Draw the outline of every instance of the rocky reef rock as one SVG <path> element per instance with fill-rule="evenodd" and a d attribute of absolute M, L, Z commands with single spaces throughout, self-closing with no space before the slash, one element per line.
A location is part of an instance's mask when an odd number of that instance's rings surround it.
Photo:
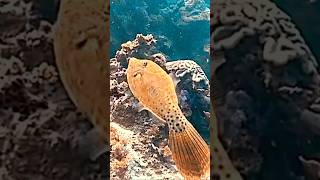
<path fill-rule="evenodd" d="M 139 111 L 139 107 L 138 102 L 131 93 L 126 80 L 126 68 L 128 64 L 128 58 L 133 57 L 152 60 L 157 63 L 169 73 L 177 84 L 177 93 L 180 106 L 185 115 L 194 125 L 205 139 L 209 141 L 209 122 L 203 111 L 209 111 L 210 107 L 209 94 L 210 94 L 209 81 L 200 67 L 193 60 L 180 60 L 168 62 L 163 54 L 156 52 L 155 45 L 156 39 L 151 35 L 144 36 L 138 33 L 135 40 L 122 44 L 121 48 L 111 60 L 110 84 L 111 96 L 110 102 L 111 106 L 111 179 L 171 179 L 175 180 L 183 178 L 177 170 L 172 159 L 170 150 L 168 146 L 168 130 L 166 125 L 161 122 L 149 112 L 145 111 Z"/>
<path fill-rule="evenodd" d="M 212 44 L 211 53 L 213 60 L 214 71 L 211 78 L 212 82 L 216 81 L 220 85 L 219 89 L 223 91 L 223 103 L 213 102 L 216 106 L 219 128 L 219 135 L 229 153 L 234 164 L 247 179 L 293 179 L 308 178 L 303 169 L 304 163 L 299 159 L 300 155 L 315 158 L 320 151 L 319 137 L 320 113 L 319 108 L 320 80 L 318 63 L 298 29 L 287 14 L 276 6 L 273 2 L 266 0 L 257 1 L 253 0 L 217 0 L 212 2 L 212 9 L 211 40 Z"/>

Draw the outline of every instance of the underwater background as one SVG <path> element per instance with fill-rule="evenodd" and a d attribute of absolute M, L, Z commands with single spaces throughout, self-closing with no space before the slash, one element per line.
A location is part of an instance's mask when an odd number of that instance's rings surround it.
<path fill-rule="evenodd" d="M 292 20 L 297 26 L 305 40 L 316 57 L 318 60 L 320 56 L 320 49 L 318 48 L 319 44 L 320 34 L 320 1 L 316 0 L 274 0 L 275 3 L 292 18 Z"/>
<path fill-rule="evenodd" d="M 210 74 L 210 63 L 209 59 L 210 39 L 210 0 L 189 1 L 181 0 L 145 0 L 141 1 L 135 0 L 110 0 L 110 57 L 114 57 L 117 50 L 121 49 L 121 44 L 134 39 L 137 34 L 152 34 L 157 41 L 155 46 L 156 52 L 160 52 L 164 54 L 168 61 L 183 60 L 192 60 L 199 64 L 208 78 Z M 187 95 L 187 102 L 190 106 L 193 112 L 189 120 L 208 143 L 210 135 L 208 122 L 202 111 L 210 111 L 209 103 L 206 107 L 201 107 L 203 103 L 201 103 L 197 94 L 191 93 Z"/>
<path fill-rule="evenodd" d="M 110 57 L 114 57 L 121 44 L 132 39 L 139 33 L 146 34 L 153 34 L 158 41 L 156 46 L 159 52 L 164 53 L 169 61 L 181 59 L 190 59 L 196 61 L 202 68 L 208 77 L 210 77 L 209 47 L 210 39 L 210 1 L 206 0 L 192 1 L 181 0 L 177 1 L 168 0 L 162 1 L 154 0 L 134 1 L 122 0 L 113 0 L 111 3 L 110 52 Z M 248 166 L 252 169 L 246 173 L 249 180 L 263 179 L 288 179 L 292 180 L 303 179 L 303 166 L 299 159 L 299 155 L 305 155 L 306 158 L 312 157 L 319 152 L 319 143 L 318 136 L 295 133 L 290 129 L 294 125 L 291 125 L 298 116 L 290 108 L 287 101 L 282 101 L 282 99 L 269 93 L 260 93 L 268 90 L 264 87 L 260 89 L 252 89 L 252 94 L 257 94 L 259 101 L 254 103 L 250 102 L 246 108 L 251 110 L 250 115 L 260 114 L 256 109 L 250 109 L 254 106 L 260 103 L 261 107 L 268 107 L 262 111 L 269 115 L 266 119 L 270 119 L 268 127 L 263 124 L 263 118 L 257 118 L 257 126 L 253 123 L 251 116 L 251 122 L 248 123 L 246 128 L 252 130 L 253 134 L 262 134 L 260 139 L 256 142 L 252 139 L 253 149 L 257 152 L 242 153 L 244 149 L 246 150 L 251 148 L 231 147 L 231 155 L 240 159 L 236 165 L 244 167 Z M 313 0 L 274 0 L 277 6 L 289 15 L 295 24 L 318 61 L 320 54 L 319 44 L 320 34 L 320 5 L 319 1 Z M 203 119 L 199 120 L 200 113 L 196 113 L 189 119 L 200 133 L 206 140 L 209 135 L 207 130 L 201 128 L 207 124 L 200 124 L 206 120 Z M 189 97 L 191 106 L 197 106 L 196 98 Z M 236 128 L 230 127 L 232 136 L 238 135 Z M 248 84 L 256 84 L 252 81 L 252 75 L 247 77 Z M 273 148 L 275 141 L 279 144 L 277 148 Z M 255 168 L 249 166 L 254 166 L 261 170 L 255 172 Z M 280 123 L 283 119 L 287 124 L 283 125 Z M 244 76 L 239 76 L 234 78 L 244 79 Z M 238 106 L 241 100 L 237 99 L 236 105 Z M 314 142 L 307 145 L 303 144 L 305 142 Z M 241 59 L 236 54 L 234 59 Z M 244 165 L 240 163 L 247 163 L 251 165 Z M 249 50 L 254 45 L 250 44 Z M 269 141 L 272 142 L 270 146 Z"/>
<path fill-rule="evenodd" d="M 210 28 L 209 24 L 210 18 L 210 1 L 208 0 L 189 1 L 181 0 L 111 0 L 110 9 L 110 57 L 114 56 L 117 50 L 119 50 L 121 44 L 133 39 L 138 34 L 152 34 L 157 41 L 157 49 L 166 55 L 168 60 L 188 59 L 196 61 L 202 68 L 208 77 L 210 71 L 209 68 L 209 56 Z"/>
<path fill-rule="evenodd" d="M 21 1 L 17 0 L 11 0 L 2 2 L 0 15 L 3 26 L 0 30 L 1 42 L 1 71 L 20 68 L 21 72 L 13 71 L 3 74 L 1 82 L 6 85 L 1 94 L 2 104 L 0 108 L 2 121 L 0 128 L 2 137 L 0 141 L 2 154 L 1 175 L 2 179 L 62 179 L 106 179 L 107 168 L 106 156 L 101 156 L 98 161 L 84 162 L 72 145 L 83 134 L 92 128 L 87 117 L 81 115 L 66 93 L 59 79 L 59 73 L 56 68 L 52 34 L 57 17 L 59 0 L 40 1 L 36 0 Z M 170 60 L 183 59 L 193 59 L 206 71 L 207 77 L 210 73 L 208 60 L 209 26 L 208 13 L 209 1 L 195 1 L 191 11 L 189 4 L 183 1 L 135 0 L 113 0 L 111 4 L 111 49 L 110 57 L 114 57 L 116 51 L 122 43 L 134 39 L 137 33 L 152 33 L 158 41 L 157 46 L 160 52 L 165 53 Z M 288 110 L 282 117 L 275 113 L 268 118 L 276 122 L 270 130 L 263 125 L 261 129 L 266 131 L 265 140 L 276 139 L 279 143 L 278 150 L 266 142 L 259 151 L 264 150 L 263 172 L 248 176 L 248 180 L 267 180 L 271 179 L 292 180 L 307 180 L 307 174 L 303 172 L 303 167 L 297 156 L 303 154 L 308 159 L 320 160 L 320 136 L 305 136 L 305 133 L 295 134 L 284 128 L 291 124 L 285 123 L 281 125 L 279 120 L 283 119 L 287 122 L 295 119 L 295 114 Z M 145 126 L 132 126 L 133 119 L 124 117 L 118 121 L 132 120 L 128 127 L 141 128 L 141 136 L 131 136 L 126 130 L 120 131 L 121 140 L 135 140 L 138 145 L 130 147 L 132 142 L 117 144 L 116 149 L 118 153 L 116 161 L 120 158 L 123 166 L 114 166 L 117 174 L 126 175 L 130 173 L 136 177 L 144 173 L 150 177 L 149 171 L 158 173 L 161 169 L 169 177 L 178 174 L 172 167 L 174 163 L 166 158 L 161 158 L 157 164 L 152 161 L 150 171 L 144 170 L 150 166 L 140 168 L 145 164 L 140 160 L 159 159 L 152 156 L 159 151 L 150 152 L 148 141 L 152 140 L 157 141 L 156 146 L 165 151 L 163 141 L 167 138 L 159 135 L 165 134 L 163 129 L 145 132 Z M 274 2 L 292 18 L 319 62 L 320 52 L 319 45 L 320 33 L 320 5 L 319 0 L 274 0 Z M 286 107 L 286 103 L 275 106 L 274 97 L 266 96 L 263 100 L 273 106 L 273 112 L 279 112 L 278 107 Z M 45 81 L 39 73 L 39 69 L 53 74 L 51 79 Z M 145 156 L 131 155 L 131 160 L 128 164 L 126 152 L 131 153 L 133 149 Z M 243 161 L 256 165 L 250 161 L 255 154 L 251 152 L 243 157 Z M 8 12 L 3 7 L 7 3 L 14 4 Z M 128 145 L 128 151 L 123 151 L 120 147 Z M 134 111 L 128 112 L 124 105 L 126 115 L 132 115 Z M 156 129 L 159 125 L 153 125 L 151 120 L 149 126 Z M 252 113 L 257 111 L 249 108 L 245 109 Z M 23 85 L 28 82 L 28 89 Z M 232 157 L 237 160 L 236 154 Z M 125 168 L 131 169 L 129 173 Z M 32 82 L 30 87 L 30 78 Z"/>
<path fill-rule="evenodd" d="M 210 74 L 209 65 L 209 58 L 210 28 L 209 24 L 210 18 L 210 0 L 189 1 L 183 0 L 144 0 L 140 1 L 136 0 L 111 0 L 110 31 L 110 57 L 113 57 L 121 44 L 134 38 L 138 33 L 149 34 L 153 34 L 158 41 L 157 46 L 159 50 L 167 55 L 169 60 L 186 59 L 193 59 L 200 65 L 208 76 Z M 308 43 L 310 44 L 310 48 L 314 53 L 316 57 L 320 57 L 320 50 L 317 43 L 320 38 L 320 20 L 319 16 L 320 8 L 320 2 L 315 0 L 273 0 L 279 7 L 289 14 L 293 21 L 295 22 Z"/>

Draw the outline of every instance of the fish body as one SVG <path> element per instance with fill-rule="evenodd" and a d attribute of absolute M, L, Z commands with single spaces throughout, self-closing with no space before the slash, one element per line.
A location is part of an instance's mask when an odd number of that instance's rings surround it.
<path fill-rule="evenodd" d="M 216 75 L 217 75 L 217 71 L 225 61 L 222 57 L 214 59 L 219 61 L 211 63 L 211 67 L 212 73 L 211 71 L 210 86 L 211 90 L 210 94 L 211 104 L 213 108 L 210 115 L 212 123 L 211 122 L 212 126 L 210 130 L 210 136 L 212 144 L 211 143 L 212 167 L 211 176 L 213 180 L 241 180 L 243 179 L 240 174 L 238 170 L 234 167 L 228 155 L 219 139 L 218 134 L 218 120 L 216 117 L 215 110 L 217 107 L 225 102 L 225 91 L 222 87 L 219 80 Z"/>
<path fill-rule="evenodd" d="M 217 132 L 217 119 L 214 112 L 211 112 L 211 120 L 213 120 L 213 126 L 211 129 L 211 138 L 212 146 L 211 144 L 212 164 L 212 169 L 211 176 L 213 180 L 243 180 L 239 172 L 233 165 L 228 155 L 218 137 Z"/>
<path fill-rule="evenodd" d="M 109 36 L 107 32 L 107 27 L 109 23 L 109 16 L 108 11 L 109 1 L 99 0 L 94 1 L 80 0 L 61 0 L 59 10 L 58 19 L 55 25 L 54 38 L 54 48 L 56 60 L 56 64 L 58 68 L 61 80 L 69 96 L 78 109 L 88 115 L 90 119 L 97 129 L 103 141 L 107 141 L 108 137 L 108 133 L 109 123 L 107 119 L 108 105 L 108 100 L 106 95 L 108 83 L 106 78 L 108 75 L 108 48 Z M 94 148 L 95 146 L 89 147 Z"/>
<path fill-rule="evenodd" d="M 145 108 L 167 123 L 169 128 L 169 146 L 172 153 L 173 160 L 175 161 L 177 168 L 185 178 L 195 180 L 209 175 L 210 171 L 210 152 L 208 146 L 189 121 L 186 119 L 178 105 L 178 99 L 176 95 L 174 82 L 168 74 L 157 64 L 149 60 L 140 60 L 132 57 L 129 61 L 129 65 L 127 71 L 127 78 L 129 87 L 133 94 Z"/>

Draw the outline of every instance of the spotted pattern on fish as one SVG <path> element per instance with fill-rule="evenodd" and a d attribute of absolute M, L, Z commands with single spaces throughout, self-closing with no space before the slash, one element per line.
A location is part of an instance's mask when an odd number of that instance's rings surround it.
<path fill-rule="evenodd" d="M 108 66 L 107 62 L 109 45 L 109 36 L 107 31 L 110 15 L 110 2 L 102 0 L 91 1 L 83 0 L 61 0 L 60 5 L 58 19 L 55 25 L 54 38 L 54 47 L 56 62 L 62 82 L 69 96 L 78 109 L 89 116 L 89 118 L 99 131 L 103 140 L 107 141 L 109 136 L 109 125 L 107 113 L 109 108 L 106 94 L 108 87 L 108 82 L 106 78 L 108 75 Z"/>
<path fill-rule="evenodd" d="M 127 73 L 127 78 L 130 90 L 143 106 L 158 117 L 167 123 L 169 128 L 169 146 L 171 150 L 173 159 L 180 173 L 187 179 L 197 180 L 203 177 L 209 176 L 210 170 L 210 154 L 208 146 L 189 121 L 188 121 L 179 107 L 174 84 L 170 76 L 157 64 L 149 60 L 141 60 L 134 58 L 130 58 Z"/>

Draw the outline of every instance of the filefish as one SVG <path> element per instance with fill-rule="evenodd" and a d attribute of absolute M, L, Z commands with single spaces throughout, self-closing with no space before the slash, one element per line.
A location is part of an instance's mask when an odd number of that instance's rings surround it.
<path fill-rule="evenodd" d="M 217 70 L 222 67 L 222 64 L 226 61 L 221 57 L 216 57 L 211 64 L 211 68 L 210 89 L 211 89 L 210 94 L 211 104 L 213 108 L 210 115 L 211 120 L 211 124 L 210 135 L 212 146 L 211 144 L 212 166 L 211 179 L 216 180 L 242 180 L 241 174 L 239 172 L 233 165 L 231 161 L 218 136 L 218 120 L 215 111 L 217 107 L 225 102 L 225 91 L 222 87 L 220 82 L 216 75 L 217 75 Z"/>
<path fill-rule="evenodd" d="M 56 64 L 58 68 L 61 80 L 71 100 L 80 111 L 86 114 L 96 127 L 84 137 L 79 144 L 81 153 L 94 159 L 106 151 L 106 144 L 108 140 L 109 125 L 107 113 L 109 108 L 108 103 L 108 99 L 106 95 L 106 89 L 108 86 L 108 82 L 106 78 L 108 75 L 108 48 L 109 36 L 107 30 L 109 23 L 109 18 L 110 14 L 109 10 L 110 2 L 102 0 L 91 1 L 83 0 L 62 0 L 60 4 L 58 19 L 55 25 L 54 36 L 54 49 L 56 60 Z"/>
<path fill-rule="evenodd" d="M 212 164 L 212 168 L 211 179 L 216 180 L 243 180 L 239 172 L 233 165 L 228 155 L 218 137 L 217 132 L 217 119 L 214 112 L 211 112 L 211 120 L 213 120 L 213 127 L 211 130 L 211 138 L 212 146 L 211 144 Z"/>
<path fill-rule="evenodd" d="M 210 175 L 210 154 L 209 147 L 200 135 L 192 125 L 186 118 L 179 107 L 174 83 L 170 76 L 158 65 L 152 61 L 148 60 L 142 60 L 130 57 L 127 72 L 127 79 L 131 92 L 139 101 L 143 107 L 152 113 L 161 120 L 167 123 L 169 130 L 169 147 L 172 153 L 172 156 L 178 170 L 183 175 L 185 179 L 196 180 Z"/>

